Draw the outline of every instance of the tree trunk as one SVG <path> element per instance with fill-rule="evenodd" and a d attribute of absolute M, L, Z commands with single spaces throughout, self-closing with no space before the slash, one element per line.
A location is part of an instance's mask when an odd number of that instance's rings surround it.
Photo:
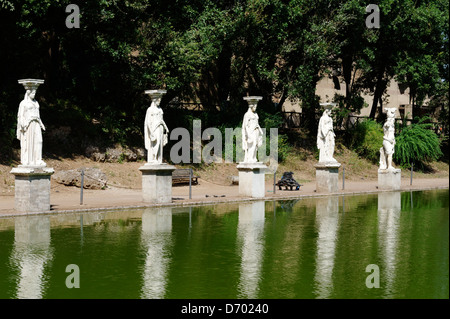
<path fill-rule="evenodd" d="M 287 98 L 287 89 L 284 89 L 279 102 L 278 105 L 278 111 L 282 111 L 282 109 L 283 105 Z"/>
<path fill-rule="evenodd" d="M 316 109 L 318 105 L 315 97 L 317 96 L 315 94 L 317 83 L 319 79 L 317 76 L 314 76 L 310 84 L 309 91 L 308 89 L 306 100 L 306 107 L 302 107 L 302 112 L 304 115 L 305 123 L 304 127 L 310 132 L 308 133 L 315 135 L 317 132 Z"/>
<path fill-rule="evenodd" d="M 345 98 L 347 106 L 347 104 L 350 98 L 352 93 L 351 90 L 351 81 L 352 67 L 353 65 L 351 56 L 344 56 L 342 60 L 342 70 L 345 83 L 346 94 Z"/>
<path fill-rule="evenodd" d="M 375 117 L 379 101 L 381 106 L 381 99 L 386 86 L 383 79 L 383 72 L 380 72 L 378 78 L 377 76 L 377 81 L 374 94 L 373 102 L 370 114 L 369 116 L 371 119 L 375 119 Z"/>

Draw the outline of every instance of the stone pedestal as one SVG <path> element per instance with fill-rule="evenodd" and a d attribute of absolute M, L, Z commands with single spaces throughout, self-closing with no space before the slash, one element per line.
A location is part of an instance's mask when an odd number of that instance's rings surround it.
<path fill-rule="evenodd" d="M 316 193 L 334 193 L 338 191 L 338 180 L 339 168 L 341 164 L 337 162 L 320 162 L 315 165 L 316 169 Z"/>
<path fill-rule="evenodd" d="M 259 198 L 265 196 L 265 171 L 268 167 L 260 162 L 252 163 L 244 163 L 240 162 L 237 166 L 239 173 L 239 195 L 252 197 Z"/>
<path fill-rule="evenodd" d="M 401 188 L 401 169 L 378 169 L 378 189 L 381 190 L 400 190 Z"/>
<path fill-rule="evenodd" d="M 172 203 L 172 172 L 176 169 L 175 166 L 170 165 L 166 164 L 148 164 L 148 163 L 138 169 L 142 172 L 142 193 L 144 202 L 153 203 Z"/>
<path fill-rule="evenodd" d="M 51 176 L 54 172 L 53 168 L 41 167 L 20 166 L 12 169 L 11 172 L 15 177 L 15 210 L 22 212 L 42 212 L 50 210 L 50 194 Z"/>

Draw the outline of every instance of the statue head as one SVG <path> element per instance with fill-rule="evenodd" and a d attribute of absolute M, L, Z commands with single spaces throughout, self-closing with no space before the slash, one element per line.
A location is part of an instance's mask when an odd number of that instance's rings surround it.
<path fill-rule="evenodd" d="M 36 99 L 35 98 L 36 93 L 38 86 L 44 83 L 44 80 L 36 79 L 21 79 L 23 80 L 18 80 L 18 83 L 23 85 L 26 91 L 25 96 L 26 99 L 27 97 L 32 100 Z"/>
<path fill-rule="evenodd" d="M 255 103 L 251 103 L 249 104 L 249 108 L 252 112 L 256 112 L 257 106 L 257 102 Z"/>
<path fill-rule="evenodd" d="M 320 103 L 320 107 L 321 105 L 324 109 L 324 115 L 330 116 L 331 114 L 332 108 L 337 104 L 335 103 L 330 103 L 326 102 L 328 103 Z"/>
<path fill-rule="evenodd" d="M 158 97 L 154 97 L 152 100 L 151 106 L 159 107 L 159 106 L 161 102 L 161 96 L 156 96 Z"/>
<path fill-rule="evenodd" d="M 151 106 L 155 106 L 157 107 L 160 105 L 163 95 L 167 93 L 167 91 L 165 90 L 146 90 L 145 93 L 146 94 L 150 95 L 150 97 L 152 101 Z"/>
<path fill-rule="evenodd" d="M 34 100 L 35 98 L 36 92 L 36 88 L 29 88 L 31 89 L 27 89 L 26 94 L 31 100 Z"/>
<path fill-rule="evenodd" d="M 251 112 L 256 112 L 257 105 L 260 100 L 262 100 L 262 97 L 260 96 L 250 96 L 242 98 L 247 101 L 249 106 L 249 110 L 253 111 Z"/>

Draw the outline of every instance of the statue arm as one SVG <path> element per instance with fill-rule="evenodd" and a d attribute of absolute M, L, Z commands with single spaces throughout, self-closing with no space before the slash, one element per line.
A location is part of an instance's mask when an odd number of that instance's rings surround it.
<path fill-rule="evenodd" d="M 45 131 L 46 129 L 44 125 L 41 120 L 40 118 L 39 121 L 39 122 L 42 129 L 43 130 Z"/>
<path fill-rule="evenodd" d="M 331 133 L 334 138 L 335 136 L 335 135 L 332 124 L 331 122 L 330 126 L 329 130 L 328 128 L 327 134 Z"/>
<path fill-rule="evenodd" d="M 263 135 L 263 131 L 258 122 L 256 129 L 257 128 L 258 129 L 261 135 Z"/>
<path fill-rule="evenodd" d="M 37 117 L 38 121 L 39 125 L 40 125 L 41 129 L 45 131 L 45 127 L 40 117 L 39 106 L 38 102 L 36 102 L 38 109 L 38 119 Z"/>
<path fill-rule="evenodd" d="M 159 126 L 163 126 L 164 130 L 167 132 L 169 132 L 169 130 L 165 122 L 163 121 L 165 120 L 160 120 L 158 124 L 157 124 L 153 130 L 152 134 Z"/>

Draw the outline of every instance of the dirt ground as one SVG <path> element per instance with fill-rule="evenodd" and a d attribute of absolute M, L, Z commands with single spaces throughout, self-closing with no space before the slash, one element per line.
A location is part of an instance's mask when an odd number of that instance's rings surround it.
<path fill-rule="evenodd" d="M 98 167 L 108 176 L 108 187 L 103 190 L 83 190 L 83 203 L 80 205 L 80 188 L 58 184 L 52 178 L 51 187 L 51 210 L 55 212 L 95 209 L 105 209 L 150 206 L 142 201 L 141 186 L 141 175 L 139 168 L 145 162 L 105 163 L 95 162 L 83 157 L 78 158 L 58 160 L 52 159 L 46 160 L 48 167 L 53 167 L 55 171 L 87 167 Z M 232 201 L 241 201 L 246 199 L 238 194 L 238 185 L 231 185 L 230 177 L 239 175 L 235 164 L 213 164 L 200 169 L 193 167 L 195 175 L 199 176 L 199 184 L 192 187 L 192 198 L 189 200 L 189 186 L 175 186 L 172 191 L 173 205 L 202 204 Z M 319 196 L 315 190 L 315 177 L 314 160 L 309 159 L 279 166 L 277 172 L 294 171 L 294 178 L 302 185 L 299 191 L 281 190 L 277 189 L 273 193 L 273 174 L 266 174 L 266 194 L 265 199 L 277 199 L 306 196 Z M 365 163 L 359 163 L 357 159 L 346 158 L 345 189 L 342 189 L 342 167 L 339 176 L 339 194 L 344 194 L 371 192 L 377 192 L 377 166 Z M 402 170 L 402 190 L 419 189 L 449 188 L 449 169 L 447 164 L 437 163 L 430 174 L 418 173 L 413 173 L 413 182 L 410 186 L 410 170 Z M 8 216 L 17 214 L 14 209 L 14 177 L 10 172 L 11 168 L 17 166 L 17 162 L 10 166 L 0 165 L 0 216 Z M 281 179 L 281 173 L 277 173 L 276 180 Z"/>

